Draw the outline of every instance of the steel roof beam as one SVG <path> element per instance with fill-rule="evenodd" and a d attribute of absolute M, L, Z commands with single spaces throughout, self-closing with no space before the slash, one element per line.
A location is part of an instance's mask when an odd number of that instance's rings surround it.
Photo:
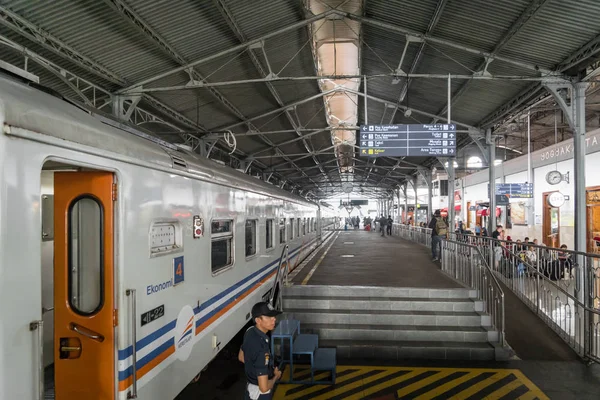
<path fill-rule="evenodd" d="M 384 99 L 374 96 L 370 95 L 366 95 L 362 92 L 347 88 L 341 88 L 340 90 L 359 95 L 378 102 L 386 104 L 392 104 L 395 102 L 388 100 Z M 442 119 L 443 117 L 410 107 L 411 111 L 418 114 L 432 118 L 438 118 Z M 475 129 L 475 127 L 465 123 L 455 120 L 451 120 L 454 124 L 462 126 L 468 129 Z M 397 103 L 395 105 L 399 108 L 403 110 L 409 109 L 405 106 Z"/>
<path fill-rule="evenodd" d="M 125 92 L 135 88 L 135 87 L 144 85 L 179 72 L 185 71 L 192 67 L 202 64 L 220 57 L 233 53 L 241 51 L 252 45 L 260 43 L 265 40 L 303 27 L 325 18 L 337 12 L 334 10 L 330 10 L 328 11 L 310 18 L 289 25 L 249 41 L 220 52 L 211 55 L 184 65 L 143 80 L 120 90 L 119 92 Z"/>
<path fill-rule="evenodd" d="M 0 44 L 10 47 L 18 51 L 24 56 L 28 58 L 47 69 L 53 69 L 64 75 L 66 79 L 77 87 L 81 82 L 89 87 L 79 91 L 85 95 L 84 90 L 90 92 L 90 101 L 94 102 L 94 99 L 100 101 L 106 97 L 96 96 L 96 90 L 107 97 L 111 96 L 110 91 L 84 79 L 54 63 L 27 48 L 16 43 L 0 35 Z M 183 125 L 203 131 L 206 129 L 201 125 L 197 124 L 158 100 L 150 96 L 145 95 L 144 100 L 148 102 Z M 132 118 L 142 115 L 142 122 L 148 122 L 150 121 L 162 123 L 173 128 L 178 131 L 182 130 L 181 129 L 148 111 L 137 106 L 132 115 Z M 199 140 L 195 137 L 185 132 L 175 132 L 185 143 Z M 70 60 L 68 53 L 61 54 L 61 56 Z M 242 156 L 246 156 L 244 152 L 237 150 L 235 151 Z M 259 163 L 264 169 L 266 164 Z M 112 100 L 103 104 L 105 106 L 109 104 Z M 229 155 L 233 159 L 238 159 L 235 156 Z M 96 72 L 97 76 L 101 72 Z M 130 121 L 135 124 L 134 120 Z"/>
<path fill-rule="evenodd" d="M 69 60 L 88 71 L 100 76 L 109 81 L 116 84 L 123 85 L 128 84 L 125 80 L 102 65 L 79 53 L 78 51 L 42 29 L 6 8 L 0 6 L 0 23 L 30 40 L 60 56 L 67 56 Z"/>
<path fill-rule="evenodd" d="M 399 76 L 396 72 L 392 73 L 383 73 L 367 75 L 326 75 L 304 76 L 266 76 L 262 78 L 257 78 L 216 82 L 194 81 L 182 85 L 160 86 L 143 88 L 138 86 L 123 93 L 132 94 L 164 92 L 170 92 L 183 90 L 202 89 L 209 89 L 217 87 L 253 84 L 270 84 L 274 82 L 315 81 L 327 79 L 334 80 L 341 80 L 362 79 L 366 77 L 370 79 L 381 78 L 395 78 Z M 417 73 L 408 73 L 400 76 L 412 79 L 432 79 L 447 80 L 449 75 L 452 80 L 487 80 L 510 81 L 532 81 L 536 82 L 550 79 L 547 77 L 520 75 L 482 75 L 478 73 L 472 74 L 449 74 Z M 562 78 L 556 74 L 552 76 L 558 80 Z"/>
<path fill-rule="evenodd" d="M 524 26 L 532 19 L 548 0 L 533 0 L 527 8 L 511 26 L 509 30 L 495 46 L 491 53 L 492 56 L 494 56 L 503 49 L 506 44 L 515 36 L 519 33 Z M 451 103 L 453 103 L 461 97 L 466 91 L 469 85 L 473 81 L 469 80 L 462 84 L 458 91 L 451 97 Z M 476 67 L 475 71 L 478 72 L 483 70 L 485 72 L 490 61 L 488 58 L 484 58 L 480 64 Z M 441 116 L 447 112 L 448 104 L 436 113 Z M 431 121 L 436 121 L 435 119 Z"/>
<path fill-rule="evenodd" d="M 484 128 L 491 127 L 502 120 L 513 110 L 529 100 L 536 97 L 540 100 L 551 99 L 552 95 L 547 94 L 541 95 L 537 94 L 544 89 L 541 84 L 535 83 L 529 85 L 520 92 L 497 110 L 482 119 L 479 124 Z M 562 73 L 576 65 L 600 52 L 600 34 L 589 41 L 583 46 L 567 57 L 557 67 L 557 71 Z M 590 79 L 590 76 L 586 76 L 583 81 Z"/>
<path fill-rule="evenodd" d="M 73 48 L 39 27 L 29 21 L 5 8 L 0 8 L 0 23 L 18 33 L 22 36 L 47 49 L 67 60 L 76 64 L 97 76 L 109 82 L 115 83 L 123 86 L 129 84 L 126 80 L 90 58 L 83 55 Z M 205 128 L 179 113 L 158 100 L 148 95 L 144 95 L 144 100 L 149 101 L 172 118 L 188 126 L 205 130 Z M 21 46 L 3 37 L 2 40 L 15 48 Z M 44 57 L 37 55 L 38 61 Z M 35 54 L 32 50 L 27 49 L 30 53 Z M 44 59 L 48 65 L 53 64 Z M 110 95 L 110 91 L 103 89 L 105 91 Z"/>
<path fill-rule="evenodd" d="M 233 15 L 223 0 L 213 0 L 213 2 L 219 10 L 230 27 L 235 34 L 239 41 L 243 43 L 247 42 L 247 37 L 246 37 L 237 23 Z M 298 131 L 299 128 L 290 113 L 290 109 L 286 109 L 285 114 L 295 132 L 300 138 L 306 150 L 310 153 L 314 152 L 314 150 L 303 137 L 302 133 Z M 246 47 L 246 51 L 249 55 L 254 66 L 261 76 L 266 77 L 272 76 L 270 65 L 269 66 L 269 74 L 264 70 L 259 60 L 250 47 Z M 280 107 L 285 106 L 278 92 L 271 82 L 267 81 L 266 84 L 270 92 Z M 314 155 L 312 158 L 316 165 L 320 165 L 319 161 Z M 266 62 L 268 62 L 264 48 L 264 42 L 262 42 L 262 47 Z M 320 168 L 321 173 L 325 176 L 327 176 L 324 170 Z"/>
<path fill-rule="evenodd" d="M 306 103 L 322 97 L 329 94 L 336 92 L 337 89 L 332 89 L 325 92 L 319 93 L 297 101 L 279 108 L 269 111 L 253 117 L 247 118 L 246 120 L 238 122 L 222 127 L 215 128 L 214 131 L 225 131 L 233 129 L 233 128 L 264 117 L 281 112 L 288 108 L 292 108 L 298 105 Z"/>
<path fill-rule="evenodd" d="M 469 53 L 474 54 L 491 59 L 495 59 L 501 61 L 538 73 L 545 74 L 551 74 L 554 72 L 535 65 L 519 61 L 509 58 L 495 55 L 495 56 L 488 52 L 472 48 L 468 46 L 444 39 L 437 38 L 432 36 L 411 31 L 402 27 L 367 17 L 363 17 L 346 12 L 338 11 L 333 11 L 336 13 L 358 22 L 370 25 L 401 34 L 413 36 L 424 40 L 428 42 L 434 43 L 454 48 Z"/>
<path fill-rule="evenodd" d="M 304 135 L 301 137 L 299 137 L 282 142 L 277 144 L 278 147 L 293 143 L 303 139 L 305 139 L 323 132 L 327 131 L 329 129 L 322 129 Z M 273 149 L 273 147 L 268 147 L 261 150 L 259 150 L 249 155 L 250 158 L 255 157 L 256 155 Z"/>
<path fill-rule="evenodd" d="M 437 25 L 440 19 L 448 0 L 439 0 L 433 15 L 425 32 L 426 36 L 431 34 Z M 417 54 L 414 59 L 408 74 L 414 74 L 419 66 L 423 55 L 426 44 L 426 42 L 422 41 L 419 47 Z M 399 96 L 397 103 L 401 103 L 404 99 L 413 80 L 409 78 L 409 79 L 405 81 Z M 392 124 L 398 109 L 397 106 L 392 113 L 389 124 Z M 409 42 L 407 37 L 407 39 L 407 45 Z M 399 64 L 399 69 L 402 67 Z"/>
<path fill-rule="evenodd" d="M 121 0 L 104 0 L 106 4 L 114 10 L 138 31 L 151 43 L 167 54 L 175 61 L 184 66 L 188 63 L 165 39 L 148 24 L 131 8 Z M 225 96 L 214 88 L 209 88 L 210 93 L 214 97 L 226 107 L 235 115 L 242 120 L 247 119 L 236 106 L 229 101 Z M 204 77 L 199 73 L 193 69 L 193 65 L 185 68 L 194 80 L 205 81 Z M 259 136 L 266 144 L 276 147 L 272 141 L 264 136 Z M 247 124 L 250 129 L 259 132 L 259 129 L 249 122 Z M 117 92 L 122 94 L 122 91 Z"/>

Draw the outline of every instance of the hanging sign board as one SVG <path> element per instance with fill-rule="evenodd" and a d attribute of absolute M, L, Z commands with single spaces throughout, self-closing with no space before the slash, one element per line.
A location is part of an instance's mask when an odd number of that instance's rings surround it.
<path fill-rule="evenodd" d="M 359 138 L 359 155 L 365 157 L 408 157 L 415 156 L 419 157 L 432 156 L 456 157 L 456 125 L 452 124 L 399 124 L 397 125 L 365 125 L 361 126 Z"/>

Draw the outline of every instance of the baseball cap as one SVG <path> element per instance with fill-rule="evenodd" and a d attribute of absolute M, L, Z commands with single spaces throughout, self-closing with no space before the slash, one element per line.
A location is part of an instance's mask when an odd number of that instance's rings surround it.
<path fill-rule="evenodd" d="M 266 302 L 259 302 L 254 305 L 252 309 L 252 317 L 255 318 L 257 317 L 264 316 L 274 317 L 280 314 L 281 314 L 281 312 L 273 308 L 272 305 Z"/>

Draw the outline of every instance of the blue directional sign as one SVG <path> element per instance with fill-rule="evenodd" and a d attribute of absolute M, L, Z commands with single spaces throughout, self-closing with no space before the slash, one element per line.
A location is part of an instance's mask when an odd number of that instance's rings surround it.
<path fill-rule="evenodd" d="M 508 195 L 508 197 L 513 198 L 533 198 L 533 183 L 496 183 L 495 188 L 495 196 L 501 196 Z M 489 192 L 489 183 L 488 185 L 488 194 Z"/>
<path fill-rule="evenodd" d="M 429 156 L 456 157 L 456 125 L 452 124 L 400 124 L 398 125 L 365 125 L 361 126 L 359 138 L 359 155 L 365 157 L 375 157 L 388 156 L 392 157 Z"/>

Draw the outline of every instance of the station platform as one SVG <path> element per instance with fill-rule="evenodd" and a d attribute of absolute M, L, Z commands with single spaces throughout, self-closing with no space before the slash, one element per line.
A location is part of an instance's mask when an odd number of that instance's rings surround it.
<path fill-rule="evenodd" d="M 597 399 L 600 392 L 600 365 L 587 365 L 550 329 L 517 298 L 508 288 L 504 288 L 506 313 L 506 338 L 516 356 L 507 360 L 447 359 L 443 360 L 411 359 L 375 359 L 371 357 L 339 357 L 336 372 L 336 384 L 278 384 L 272 399 L 364 399 L 375 400 L 410 399 Z M 467 290 L 463 285 L 441 272 L 439 263 L 431 261 L 430 248 L 396 237 L 382 237 L 376 232 L 350 230 L 333 232 L 320 247 L 290 273 L 291 289 L 301 286 L 321 290 L 336 286 L 356 291 L 360 288 L 373 287 L 391 291 L 404 290 L 417 293 L 427 289 L 432 293 L 438 293 Z M 238 335 L 209 367 L 197 383 L 190 385 L 176 400 L 242 398 L 245 382 L 243 366 L 236 358 L 242 338 Z M 325 322 L 312 322 L 312 326 L 321 324 L 322 342 L 326 341 L 325 333 L 334 332 L 330 328 L 345 322 L 332 320 Z M 298 364 L 294 369 L 294 378 L 298 379 L 311 373 Z M 354 299 L 338 297 L 338 301 L 367 301 L 360 293 Z M 303 300 L 294 295 L 292 290 L 292 295 L 284 299 L 284 310 L 286 302 Z M 390 296 L 391 301 L 413 302 L 413 298 L 399 299 Z M 283 380 L 289 379 L 290 369 L 285 366 Z M 300 316 L 303 326 L 310 326 L 310 321 Z M 402 329 L 396 324 L 393 329 L 397 334 Z M 408 315 L 413 312 L 404 310 L 399 312 Z M 377 329 L 389 329 L 379 324 Z M 375 328 L 365 325 L 365 330 Z M 343 354 L 338 346 L 338 356 Z M 328 377 L 316 375 L 316 379 Z"/>
<path fill-rule="evenodd" d="M 277 384 L 272 399 L 309 399 L 313 400 L 336 399 L 340 400 L 355 399 L 383 400 L 408 399 L 522 399 L 596 400 L 600 391 L 600 365 L 587 366 L 577 361 L 552 362 L 548 361 L 510 361 L 501 363 L 477 362 L 415 362 L 405 363 L 358 360 L 349 360 L 338 365 L 336 385 L 297 385 Z M 216 400 L 242 399 L 245 387 L 244 367 L 236 358 L 243 335 L 238 335 L 217 357 L 202 374 L 198 382 L 192 383 L 177 396 L 175 400 L 195 400 L 199 399 Z M 307 373 L 298 368 L 297 374 Z M 285 369 L 283 375 L 290 374 Z"/>
<path fill-rule="evenodd" d="M 293 271 L 291 275 L 293 284 L 313 285 L 372 286 L 410 287 L 415 288 L 459 288 L 463 286 L 445 275 L 439 270 L 439 266 L 431 261 L 430 252 L 424 247 L 414 243 L 391 236 L 382 237 L 380 233 L 361 230 L 350 230 L 335 232 L 316 254 Z"/>
<path fill-rule="evenodd" d="M 440 270 L 439 262 L 433 262 L 429 248 L 395 236 L 383 236 L 378 232 L 369 232 L 362 230 L 336 231 L 321 248 L 296 268 L 291 275 L 291 282 L 295 285 L 373 286 L 407 288 L 448 289 L 465 288 L 462 284 L 449 277 Z M 542 321 L 508 288 L 504 286 L 506 315 L 506 339 L 515 352 L 517 359 L 535 361 L 579 361 L 577 354 L 553 331 Z"/>

